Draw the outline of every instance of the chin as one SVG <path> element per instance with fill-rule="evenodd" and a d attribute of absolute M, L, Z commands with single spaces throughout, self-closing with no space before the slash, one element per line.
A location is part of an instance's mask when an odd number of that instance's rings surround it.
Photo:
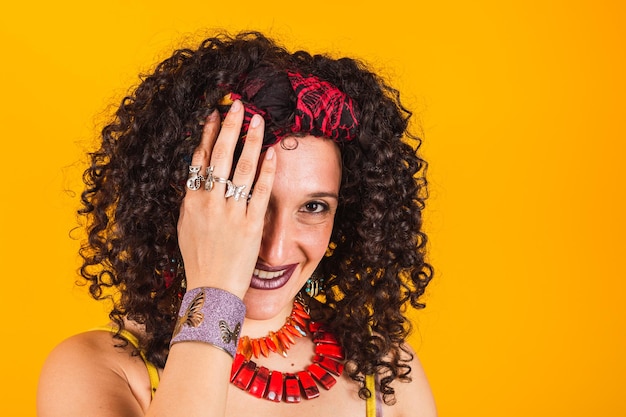
<path fill-rule="evenodd" d="M 246 307 L 246 318 L 254 320 L 269 320 L 274 318 L 279 315 L 285 315 L 285 309 L 292 309 L 292 299 L 296 296 L 283 291 L 275 290 L 271 291 L 252 289 L 251 287 L 245 295 L 243 301 Z"/>

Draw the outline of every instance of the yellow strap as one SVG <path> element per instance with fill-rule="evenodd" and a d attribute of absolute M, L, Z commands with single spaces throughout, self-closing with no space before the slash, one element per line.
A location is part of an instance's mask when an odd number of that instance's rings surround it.
<path fill-rule="evenodd" d="M 369 398 L 367 398 L 366 403 L 366 417 L 376 417 L 376 397 L 375 376 L 372 374 L 366 375 L 365 379 L 366 385 L 371 394 Z"/>
<path fill-rule="evenodd" d="M 145 365 L 147 369 L 149 377 L 151 390 L 151 397 L 153 398 L 159 384 L 159 379 L 158 370 L 156 366 L 149 361 L 142 350 L 139 350 L 139 354 Z M 137 337 L 129 331 L 124 329 L 119 333 L 123 337 L 136 348 L 139 349 L 139 341 Z M 100 326 L 93 329 L 94 330 L 102 330 L 107 331 L 113 333 L 117 333 L 116 328 L 109 326 Z"/>
<path fill-rule="evenodd" d="M 376 381 L 375 374 L 370 374 L 365 376 L 366 387 L 369 391 L 371 395 L 366 401 L 366 417 L 382 417 L 382 411 L 379 416 L 377 412 L 377 404 Z M 369 334 L 371 335 L 373 334 L 371 326 L 368 326 Z"/>

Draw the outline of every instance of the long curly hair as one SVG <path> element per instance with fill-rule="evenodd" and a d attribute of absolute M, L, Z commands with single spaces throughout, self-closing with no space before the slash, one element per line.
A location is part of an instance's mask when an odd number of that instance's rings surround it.
<path fill-rule="evenodd" d="M 420 299 L 432 276 L 432 268 L 425 260 L 426 236 L 422 230 L 422 213 L 426 196 L 425 161 L 416 154 L 421 141 L 406 130 L 411 114 L 400 102 L 399 93 L 359 61 L 348 58 L 335 59 L 325 55 L 312 55 L 302 50 L 292 53 L 260 33 L 247 32 L 234 35 L 219 34 L 203 41 L 197 49 L 179 49 L 157 66 L 153 73 L 142 76 L 140 84 L 123 99 L 111 122 L 102 129 L 100 147 L 90 154 L 90 165 L 82 175 L 86 186 L 81 196 L 82 206 L 79 212 L 86 220 L 87 238 L 79 250 L 83 261 L 80 271 L 94 299 L 112 299 L 111 319 L 123 330 L 125 318 L 145 326 L 146 336 L 142 349 L 150 361 L 161 367 L 165 365 L 169 343 L 183 291 L 184 268 L 180 266 L 177 238 L 177 224 L 190 157 L 199 143 L 202 130 L 201 122 L 230 90 L 246 83 L 252 74 L 260 74 L 267 79 L 290 71 L 315 76 L 334 85 L 353 100 L 359 125 L 356 140 L 340 144 L 343 169 L 339 203 L 330 245 L 317 271 L 323 277 L 326 290 L 323 301 L 311 300 L 312 317 L 325 321 L 341 343 L 346 354 L 348 375 L 360 384 L 359 395 L 365 399 L 373 394 L 365 387 L 364 375 L 377 373 L 385 403 L 394 403 L 393 379 L 409 380 L 411 354 L 404 344 L 412 326 L 406 317 L 406 307 L 423 308 Z M 286 111 L 266 123 L 266 130 L 293 123 L 293 112 Z M 294 101 L 293 97 L 284 96 L 281 101 Z M 254 103 L 261 109 L 265 103 Z"/>

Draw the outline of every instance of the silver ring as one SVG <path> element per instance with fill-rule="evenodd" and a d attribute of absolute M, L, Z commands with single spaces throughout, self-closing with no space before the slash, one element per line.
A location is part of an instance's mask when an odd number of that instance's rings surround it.
<path fill-rule="evenodd" d="M 227 184 L 228 180 L 224 178 L 218 177 L 213 175 L 214 168 L 213 166 L 209 166 L 206 171 L 206 176 L 207 174 L 205 185 L 205 190 L 210 191 L 214 188 L 214 184 L 216 183 L 220 183 Z"/>
<path fill-rule="evenodd" d="M 210 192 L 213 188 L 214 184 L 214 178 L 213 173 L 214 167 L 212 166 L 208 166 L 206 171 L 206 175 L 205 190 Z"/>
<path fill-rule="evenodd" d="M 243 193 L 246 187 L 246 185 L 236 186 L 229 180 L 227 182 L 227 190 L 225 194 L 225 198 L 233 197 L 235 201 L 239 201 L 239 200 Z"/>
<path fill-rule="evenodd" d="M 204 177 L 198 174 L 200 170 L 201 166 L 189 165 L 189 174 L 188 179 L 186 185 L 189 190 L 195 191 L 199 189 L 202 181 L 204 181 Z"/>

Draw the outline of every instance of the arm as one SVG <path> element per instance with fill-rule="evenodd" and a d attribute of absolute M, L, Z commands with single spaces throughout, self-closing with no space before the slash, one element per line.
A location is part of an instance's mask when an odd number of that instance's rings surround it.
<path fill-rule="evenodd" d="M 410 377 L 413 379 L 409 382 L 401 382 L 397 380 L 392 383 L 396 393 L 396 404 L 389 407 L 384 407 L 383 416 L 404 417 L 436 417 L 437 413 L 434 398 L 423 368 L 415 352 L 407 345 L 410 351 L 413 355 L 413 359 L 410 363 L 411 369 Z"/>
<path fill-rule="evenodd" d="M 146 410 L 126 375 L 119 371 L 119 358 L 83 341 L 70 339 L 51 354 L 41 376 L 38 403 L 39 417 L 100 417 L 169 416 L 220 417 L 224 416 L 232 358 L 225 352 L 210 345 L 198 342 L 179 343 L 172 346 L 156 395 Z M 236 167 L 232 181 L 235 185 L 246 185 L 246 190 L 250 190 L 256 177 L 254 194 L 247 205 L 245 197 L 239 200 L 224 197 L 225 184 L 217 183 L 212 191 L 189 189 L 181 207 L 178 229 L 179 244 L 184 262 L 188 289 L 205 286 L 225 289 L 241 299 L 247 291 L 260 246 L 265 214 L 272 186 L 275 169 L 275 159 L 271 149 L 266 152 L 257 178 L 257 168 L 264 130 L 263 119 L 256 115 L 251 122 L 242 155 Z M 243 106 L 235 101 L 220 130 L 220 119 L 216 111 L 206 119 L 201 143 L 192 156 L 192 165 L 201 165 L 203 174 L 208 165 L 216 167 L 213 175 L 229 179 L 233 154 L 243 120 Z"/>
<path fill-rule="evenodd" d="M 142 391 L 140 381 L 148 383 L 146 367 L 140 357 L 131 355 L 133 349 L 130 345 L 124 348 L 114 347 L 121 342 L 113 338 L 111 333 L 100 331 L 82 333 L 72 337 L 59 344 L 49 355 L 41 371 L 37 395 L 37 413 L 38 417 L 83 416 L 88 415 L 126 417 L 141 416 L 149 404 L 150 398 L 149 388 Z"/>
<path fill-rule="evenodd" d="M 234 198 L 225 199 L 224 194 L 225 184 L 215 183 L 213 191 L 188 191 L 182 206 L 179 223 L 179 243 L 184 262 L 188 289 L 199 287 L 212 287 L 226 290 L 242 299 L 247 291 L 260 248 L 265 212 L 269 199 L 275 167 L 272 148 L 266 152 L 250 203 L 246 205 L 245 196 L 237 202 Z M 149 411 L 148 416 L 224 416 L 232 357 L 224 352 L 204 343 L 189 342 L 172 345 L 158 393 Z M 207 166 L 214 166 L 214 177 L 228 178 L 231 171 L 232 158 L 243 118 L 243 106 L 237 101 L 233 105 L 220 131 L 217 111 L 207 119 L 201 144 L 193 155 L 192 165 L 201 165 L 204 171 Z M 237 185 L 246 185 L 246 190 L 252 189 L 263 136 L 263 124 L 261 116 L 255 116 L 251 122 L 243 152 L 235 170 L 232 182 Z"/>

